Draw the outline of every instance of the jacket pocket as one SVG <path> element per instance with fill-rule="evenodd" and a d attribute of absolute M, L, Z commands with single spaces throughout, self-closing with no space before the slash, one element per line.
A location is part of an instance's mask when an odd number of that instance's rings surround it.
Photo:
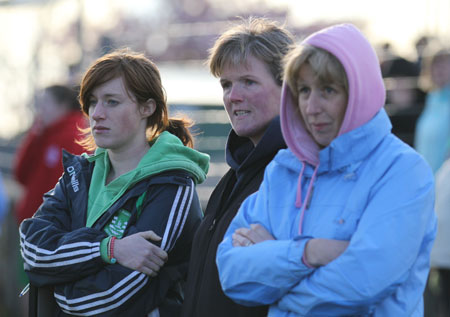
<path fill-rule="evenodd" d="M 335 239 L 344 240 L 350 240 L 353 234 L 356 230 L 362 213 L 352 210 L 343 207 L 341 212 L 336 215 L 333 220 L 333 225 L 335 234 Z"/>

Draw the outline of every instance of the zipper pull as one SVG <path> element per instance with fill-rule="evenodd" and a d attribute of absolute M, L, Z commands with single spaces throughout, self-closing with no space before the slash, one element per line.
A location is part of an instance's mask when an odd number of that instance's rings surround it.
<path fill-rule="evenodd" d="M 216 218 L 215 218 L 209 228 L 208 231 L 210 231 L 214 230 L 216 222 Z"/>

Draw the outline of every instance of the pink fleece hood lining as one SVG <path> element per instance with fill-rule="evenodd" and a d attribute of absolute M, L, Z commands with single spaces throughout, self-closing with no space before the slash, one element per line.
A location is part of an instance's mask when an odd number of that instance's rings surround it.
<path fill-rule="evenodd" d="M 321 48 L 336 56 L 343 66 L 347 75 L 349 87 L 348 106 L 338 136 L 353 130 L 368 122 L 384 106 L 386 94 L 378 59 L 374 50 L 363 34 L 354 26 L 350 24 L 340 24 L 324 29 L 309 36 L 301 43 Z M 320 161 L 319 156 L 320 148 L 307 131 L 301 118 L 295 102 L 288 86 L 284 83 L 282 90 L 280 115 L 282 132 L 287 145 L 303 164 L 299 177 L 295 206 L 302 209 L 300 225 L 302 225 L 306 202 L 310 200 Z M 314 167 L 314 172 L 304 200 L 301 196 L 302 178 L 306 162 Z M 300 227 L 298 232 L 302 231 Z"/>

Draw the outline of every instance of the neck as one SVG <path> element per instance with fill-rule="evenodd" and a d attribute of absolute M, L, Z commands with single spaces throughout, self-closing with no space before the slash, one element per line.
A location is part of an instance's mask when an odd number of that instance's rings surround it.
<path fill-rule="evenodd" d="M 109 149 L 108 154 L 110 160 L 111 166 L 106 182 L 107 184 L 122 175 L 136 168 L 140 161 L 150 148 L 149 144 L 146 142 L 145 144 L 133 149 L 128 149 L 127 151 L 123 151 L 117 152 L 113 150 Z"/>

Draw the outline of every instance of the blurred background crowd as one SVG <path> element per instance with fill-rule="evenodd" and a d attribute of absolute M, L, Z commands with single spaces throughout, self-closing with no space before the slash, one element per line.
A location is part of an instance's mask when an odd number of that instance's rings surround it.
<path fill-rule="evenodd" d="M 293 0 L 227 0 L 21 0 L 0 0 L 0 203 L 0 316 L 25 316 L 26 304 L 17 296 L 27 281 L 22 272 L 18 244 L 18 223 L 38 207 L 43 193 L 52 188 L 62 171 L 60 163 L 60 147 L 80 154 L 83 150 L 72 142 L 84 122 L 77 110 L 76 89 L 81 75 L 94 59 L 116 48 L 128 47 L 144 53 L 159 66 L 172 113 L 183 112 L 195 120 L 196 148 L 211 155 L 211 165 L 207 180 L 198 190 L 204 207 L 213 188 L 226 169 L 223 150 L 230 126 L 222 105 L 222 92 L 218 81 L 208 73 L 204 61 L 214 41 L 237 17 L 262 16 L 284 23 L 298 40 L 326 26 L 341 22 L 352 22 L 362 30 L 377 49 L 387 92 L 386 109 L 391 118 L 394 133 L 424 156 L 436 174 L 436 209 L 439 219 L 439 231 L 432 257 L 432 269 L 425 294 L 426 316 L 449 316 L 450 248 L 445 232 L 450 223 L 445 220 L 450 217 L 450 164 L 448 160 L 450 149 L 450 4 L 447 0 L 379 1 L 374 5 L 359 1 L 318 1 L 316 5 Z"/>

